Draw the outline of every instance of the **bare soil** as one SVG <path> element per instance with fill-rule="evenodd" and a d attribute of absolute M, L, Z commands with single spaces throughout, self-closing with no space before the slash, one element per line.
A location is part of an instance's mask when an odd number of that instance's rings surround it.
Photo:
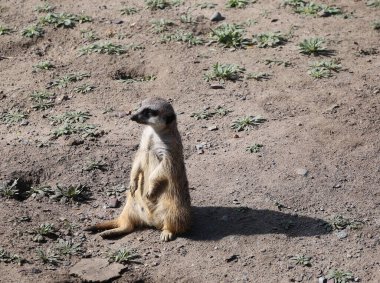
<path fill-rule="evenodd" d="M 290 7 L 280 7 L 281 1 L 261 0 L 242 9 L 228 9 L 222 0 L 211 1 L 218 4 L 214 9 L 200 9 L 200 1 L 186 0 L 183 5 L 156 11 L 148 10 L 142 1 L 50 1 L 59 12 L 90 15 L 94 22 L 80 24 L 68 29 L 46 26 L 44 37 L 32 39 L 21 36 L 21 31 L 42 17 L 34 9 L 45 2 L 38 1 L 2 0 L 0 4 L 0 24 L 12 28 L 15 32 L 0 37 L 0 113 L 18 109 L 28 113 L 27 120 L 13 125 L 0 124 L 0 181 L 9 184 L 18 179 L 20 189 L 27 190 L 31 187 L 81 184 L 89 188 L 92 197 L 85 202 L 64 203 L 53 201 L 47 197 L 22 199 L 0 198 L 0 247 L 27 260 L 23 265 L 0 262 L 0 282 L 81 282 L 80 278 L 69 275 L 70 268 L 84 257 L 106 257 L 112 251 L 125 247 L 140 255 L 140 264 L 130 263 L 117 282 L 314 282 L 333 269 L 350 272 L 362 282 L 380 282 L 380 168 L 379 117 L 380 86 L 379 33 L 370 26 L 379 16 L 379 9 L 368 7 L 365 1 L 318 1 L 342 8 L 346 16 L 317 17 L 295 14 Z M 116 209 L 107 207 L 112 198 L 107 192 L 120 190 L 128 184 L 129 173 L 142 128 L 129 120 L 129 113 L 144 99 L 154 96 L 170 99 L 178 114 L 178 123 L 183 139 L 195 221 L 191 231 L 171 242 L 159 242 L 159 230 L 145 229 L 111 241 L 83 232 L 82 228 L 100 220 L 117 217 L 125 201 L 124 193 L 119 193 L 120 206 Z M 167 18 L 175 22 L 169 33 L 179 29 L 192 32 L 209 42 L 210 29 L 220 25 L 209 20 L 215 10 L 222 12 L 226 23 L 241 23 L 253 18 L 258 23 L 245 27 L 247 36 L 268 31 L 279 31 L 291 35 L 288 42 L 276 48 L 259 48 L 254 46 L 245 49 L 229 50 L 216 44 L 195 46 L 174 42 L 160 43 L 160 35 L 152 32 L 151 19 Z M 328 48 L 334 51 L 332 58 L 340 59 L 344 69 L 330 78 L 315 80 L 307 73 L 309 62 L 325 58 L 299 54 L 297 44 L 308 37 L 324 37 Z M 103 134 L 94 138 L 81 138 L 75 135 L 53 138 L 50 117 L 74 110 L 88 111 L 92 115 L 87 122 L 96 125 Z M 60 230 L 57 237 L 82 244 L 82 254 L 63 257 L 57 266 L 45 264 L 37 257 L 36 249 L 55 250 L 58 238 L 47 238 L 45 243 L 34 242 L 32 231 L 43 223 L 50 223 Z M 261 81 L 242 79 L 236 82 L 226 81 L 221 89 L 212 89 L 202 76 L 217 62 L 237 64 L 250 72 L 271 73 L 270 79 Z M 30 95 L 35 91 L 45 90 L 51 81 L 69 73 L 89 72 L 90 77 L 70 84 L 65 88 L 50 88 L 56 95 L 54 107 L 41 111 L 33 110 Z M 94 30 L 100 40 L 124 45 L 139 44 L 145 49 L 131 50 L 122 55 L 95 54 L 79 56 L 79 49 L 92 43 L 82 37 L 81 30 Z M 347 236 L 341 239 L 325 225 L 336 215 L 363 222 L 359 230 L 346 229 Z M 250 130 L 236 133 L 230 126 L 233 121 L 246 115 L 262 115 L 268 121 Z M 234 111 L 223 117 L 213 117 L 208 120 L 196 120 L 190 115 L 209 107 L 213 109 L 220 105 Z M 156 80 L 127 84 L 114 79 L 120 72 L 156 76 Z M 296 265 L 291 257 L 302 254 L 312 257 L 311 267 Z M 91 160 L 100 160 L 107 165 L 107 170 L 83 170 Z M 53 70 L 38 71 L 32 66 L 49 59 L 55 66 Z M 91 93 L 75 93 L 74 88 L 87 83 L 96 87 Z M 120 10 L 126 6 L 137 6 L 140 10 L 134 15 L 121 15 Z M 197 23 L 191 24 L 180 23 L 180 16 L 189 11 Z M 260 153 L 248 153 L 245 148 L 256 143 L 264 145 Z M 287 61 L 292 65 L 266 65 L 264 59 Z M 203 155 L 195 148 L 204 143 Z M 210 131 L 211 126 L 217 126 L 218 130 Z M 304 177 L 300 169 L 308 170 Z"/>

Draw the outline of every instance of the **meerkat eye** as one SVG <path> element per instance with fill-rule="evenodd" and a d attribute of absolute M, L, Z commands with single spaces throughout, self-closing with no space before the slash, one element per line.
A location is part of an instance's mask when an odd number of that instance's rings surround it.
<path fill-rule="evenodd" d="M 142 112 L 143 115 L 149 117 L 153 117 L 158 116 L 158 112 L 159 111 L 148 108 L 145 108 Z"/>

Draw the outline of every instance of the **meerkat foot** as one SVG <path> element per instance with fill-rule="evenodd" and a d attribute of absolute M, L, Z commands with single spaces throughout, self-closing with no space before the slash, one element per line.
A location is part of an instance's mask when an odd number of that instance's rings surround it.
<path fill-rule="evenodd" d="M 165 242 L 169 241 L 174 239 L 174 234 L 168 230 L 163 230 L 160 236 L 160 239 Z"/>

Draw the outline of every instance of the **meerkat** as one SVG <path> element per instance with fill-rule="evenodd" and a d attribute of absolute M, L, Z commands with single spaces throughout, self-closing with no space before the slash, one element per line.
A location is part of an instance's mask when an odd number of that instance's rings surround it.
<path fill-rule="evenodd" d="M 105 238 L 119 236 L 130 233 L 139 227 L 148 226 L 162 230 L 160 238 L 164 241 L 172 240 L 176 234 L 183 233 L 189 229 L 191 219 L 190 206 L 190 199 L 187 176 L 184 162 L 182 141 L 177 126 L 176 114 L 171 104 L 162 98 L 152 98 L 143 101 L 140 108 L 131 116 L 131 120 L 141 124 L 147 125 L 143 132 L 138 151 L 133 162 L 130 177 L 130 188 L 127 194 L 127 201 L 123 210 L 119 217 L 113 220 L 103 222 L 87 228 L 86 230 L 95 232 L 105 230 L 99 235 Z"/>

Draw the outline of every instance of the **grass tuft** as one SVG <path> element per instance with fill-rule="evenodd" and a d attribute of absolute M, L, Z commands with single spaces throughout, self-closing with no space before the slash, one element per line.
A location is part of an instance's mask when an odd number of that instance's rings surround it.
<path fill-rule="evenodd" d="M 274 47 L 278 46 L 286 42 L 287 40 L 285 36 L 284 36 L 279 32 L 268 32 L 266 33 L 261 33 L 257 35 L 254 36 L 253 39 L 252 43 L 257 45 L 259 48 Z"/>
<path fill-rule="evenodd" d="M 80 54 L 82 55 L 95 53 L 113 55 L 119 55 L 124 54 L 127 52 L 127 48 L 121 45 L 108 42 L 104 42 L 106 43 L 95 43 L 80 49 Z"/>
<path fill-rule="evenodd" d="M 211 33 L 211 37 L 224 47 L 230 48 L 231 47 L 238 48 L 242 48 L 248 45 L 252 44 L 253 43 L 249 40 L 243 37 L 243 35 L 245 31 L 242 27 L 242 26 L 235 24 L 223 24 L 214 29 Z"/>
<path fill-rule="evenodd" d="M 231 128 L 238 132 L 241 131 L 246 131 L 256 126 L 265 122 L 267 120 L 259 116 L 245 116 L 247 117 L 242 117 L 236 120 L 232 123 Z"/>
<path fill-rule="evenodd" d="M 228 80 L 235 81 L 241 78 L 242 77 L 242 73 L 244 73 L 245 69 L 237 65 L 233 64 L 223 64 L 217 63 L 213 65 L 211 70 L 204 75 L 204 79 L 207 81 L 221 81 Z"/>

